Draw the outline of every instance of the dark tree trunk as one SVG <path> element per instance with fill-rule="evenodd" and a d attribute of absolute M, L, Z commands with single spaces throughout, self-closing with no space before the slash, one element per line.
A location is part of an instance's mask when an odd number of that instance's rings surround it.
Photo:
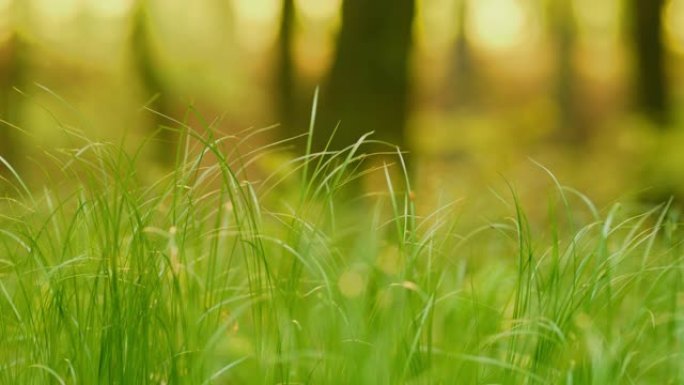
<path fill-rule="evenodd" d="M 153 132 L 161 128 L 155 138 L 155 156 L 160 163 L 167 165 L 172 165 L 174 161 L 178 142 L 178 133 L 163 127 L 168 125 L 170 121 L 163 116 L 173 117 L 169 97 L 169 92 L 164 83 L 154 62 L 149 25 L 148 5 L 146 0 L 141 0 L 138 5 L 133 16 L 133 29 L 131 37 L 131 47 L 134 71 L 139 79 L 148 107 L 156 112 L 152 114 L 153 124 Z"/>
<path fill-rule="evenodd" d="M 476 94 L 476 74 L 474 73 L 473 60 L 470 44 L 467 34 L 466 22 L 467 24 L 468 7 L 467 0 L 460 0 L 457 5 L 457 10 L 456 17 L 458 21 L 458 30 L 453 51 L 452 65 L 450 69 L 446 83 L 446 99 L 448 108 L 469 106 L 473 105 Z"/>
<path fill-rule="evenodd" d="M 24 88 L 26 66 L 25 45 L 21 38 L 18 34 L 14 33 L 5 45 L 0 52 L 0 120 L 0 155 L 16 169 L 20 168 L 18 155 L 20 151 L 18 147 L 20 141 L 17 136 L 18 132 L 13 126 L 20 126 L 20 99 L 22 96 L 14 89 L 16 88 L 20 90 Z M 0 173 L 4 173 L 8 171 L 4 165 L 0 164 Z"/>
<path fill-rule="evenodd" d="M 664 55 L 662 36 L 662 12 L 666 0 L 630 0 L 632 9 L 634 46 L 636 65 L 636 94 L 640 109 L 655 123 L 662 126 L 669 122 L 669 107 L 667 83 L 665 72 Z"/>
<path fill-rule="evenodd" d="M 404 146 L 404 133 L 408 110 L 409 82 L 409 60 L 415 0 L 344 0 L 342 8 L 342 26 L 338 37 L 336 55 L 328 79 L 322 102 L 321 120 L 314 139 L 319 149 L 326 142 L 337 121 L 342 121 L 332 146 L 338 148 L 354 142 L 366 132 L 375 131 L 375 138 Z"/>
<path fill-rule="evenodd" d="M 573 56 L 576 34 L 575 18 L 570 0 L 555 0 L 551 5 L 551 15 L 552 29 L 556 47 L 556 68 L 555 95 L 559 109 L 558 124 L 557 129 L 560 137 L 573 142 L 581 142 L 585 137 L 584 129 L 578 118 L 577 91 L 576 85 L 577 79 L 573 63 Z"/>
<path fill-rule="evenodd" d="M 277 102 L 278 114 L 283 132 L 288 136 L 294 136 L 296 129 L 297 106 L 296 101 L 296 86 L 292 53 L 295 24 L 295 7 L 294 0 L 282 0 L 282 7 L 279 36 L 277 51 L 277 68 L 276 72 L 277 78 Z"/>

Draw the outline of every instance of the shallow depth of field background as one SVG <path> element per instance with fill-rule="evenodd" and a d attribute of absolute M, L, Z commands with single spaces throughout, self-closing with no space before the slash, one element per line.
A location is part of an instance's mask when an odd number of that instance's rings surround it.
<path fill-rule="evenodd" d="M 492 181 L 513 180 L 518 189 L 534 191 L 543 175 L 530 158 L 546 166 L 565 182 L 601 201 L 622 197 L 655 200 L 684 194 L 684 115 L 684 0 L 345 0 L 0 0 L 0 154 L 29 179 L 39 180 L 47 152 L 77 146 L 77 131 L 94 140 L 121 141 L 134 150 L 160 126 L 178 126 L 165 115 L 199 128 L 211 125 L 228 135 L 279 124 L 244 145 L 253 148 L 306 132 L 315 87 L 321 87 L 315 145 L 320 149 L 337 122 L 341 122 L 332 147 L 341 147 L 372 129 L 375 138 L 400 145 L 408 151 L 418 190 L 443 192 L 456 196 L 484 190 Z M 145 146 L 145 159 L 151 170 L 170 168 L 174 137 L 162 131 Z M 267 168 L 304 148 L 301 137 L 283 154 L 263 157 L 261 166 Z"/>
<path fill-rule="evenodd" d="M 475 384 L 684 384 L 684 240 L 681 223 L 684 177 L 684 0 L 0 0 L 0 384 L 335 384 L 431 384 L 459 382 Z M 313 135 L 308 136 L 313 104 L 316 117 Z"/>

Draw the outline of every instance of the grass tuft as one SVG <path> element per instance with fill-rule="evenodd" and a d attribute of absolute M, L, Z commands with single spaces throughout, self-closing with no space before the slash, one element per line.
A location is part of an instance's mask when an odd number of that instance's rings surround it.
<path fill-rule="evenodd" d="M 235 149 L 244 138 L 216 136 L 208 125 L 201 133 L 183 125 L 175 170 L 148 183 L 142 173 L 141 150 L 130 153 L 107 143 L 85 142 L 79 149 L 51 157 L 58 164 L 44 190 L 26 184 L 6 161 L 0 160 L 12 172 L 17 197 L 0 201 L 0 384 L 398 384 L 624 384 L 683 383 L 682 232 L 672 202 L 640 212 L 627 203 L 601 211 L 585 196 L 563 185 L 546 169 L 556 189 L 548 198 L 546 220 L 531 220 L 514 190 L 493 198 L 505 201 L 500 221 L 469 218 L 466 203 L 456 202 L 427 212 L 419 206 L 402 153 L 391 145 L 384 155 L 364 153 L 371 141 L 368 134 L 341 151 L 311 152 L 315 109 L 304 156 L 289 160 L 271 173 L 250 179 L 255 163 L 289 145 L 285 140 L 241 157 Z M 379 173 L 385 184 L 380 191 L 362 192 L 360 180 Z"/>

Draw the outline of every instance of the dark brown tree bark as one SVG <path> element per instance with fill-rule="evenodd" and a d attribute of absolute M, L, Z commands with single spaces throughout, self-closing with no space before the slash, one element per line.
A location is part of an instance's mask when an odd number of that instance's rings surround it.
<path fill-rule="evenodd" d="M 326 142 L 337 121 L 342 121 L 332 146 L 339 148 L 354 142 L 365 133 L 374 130 L 376 139 L 388 141 L 403 146 L 409 99 L 409 61 L 415 0 L 344 0 L 342 7 L 342 26 L 338 37 L 336 53 L 323 95 L 321 117 L 314 140 L 320 149 Z"/>
<path fill-rule="evenodd" d="M 277 98 L 276 103 L 282 131 L 288 136 L 293 136 L 296 132 L 297 102 L 295 72 L 292 54 L 296 17 L 296 13 L 294 0 L 282 0 L 282 8 L 281 13 L 279 37 L 277 49 L 276 79 L 277 85 Z"/>
<path fill-rule="evenodd" d="M 669 97 L 664 62 L 665 54 L 662 37 L 663 21 L 662 17 L 665 0 L 630 0 L 632 14 L 634 49 L 636 65 L 636 85 L 635 90 L 639 107 L 654 123 L 663 126 L 667 124 L 670 118 L 669 103 Z"/>

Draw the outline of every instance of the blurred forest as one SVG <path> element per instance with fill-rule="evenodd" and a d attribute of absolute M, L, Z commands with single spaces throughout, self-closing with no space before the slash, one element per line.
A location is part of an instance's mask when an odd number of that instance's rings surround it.
<path fill-rule="evenodd" d="M 321 150 L 339 123 L 331 147 L 340 149 L 371 130 L 377 140 L 398 144 L 408 151 L 418 184 L 428 190 L 461 191 L 484 188 L 498 174 L 534 189 L 541 173 L 529 162 L 530 157 L 550 168 L 566 182 L 600 197 L 636 196 L 660 199 L 672 194 L 684 196 L 684 119 L 681 112 L 684 101 L 684 0 L 195 0 L 0 0 L 0 155 L 20 171 L 31 174 L 32 164 L 40 163 L 46 150 L 70 147 L 68 132 L 84 132 L 88 137 L 116 142 L 124 138 L 133 149 L 145 138 L 151 137 L 149 164 L 162 169 L 172 164 L 177 134 L 162 127 L 175 127 L 174 119 L 197 125 L 213 125 L 228 134 L 280 124 L 249 145 L 254 147 L 307 132 L 314 89 L 321 86 L 314 147 Z M 304 139 L 292 143 L 291 153 L 304 149 Z M 378 143 L 378 151 L 391 149 Z"/>

